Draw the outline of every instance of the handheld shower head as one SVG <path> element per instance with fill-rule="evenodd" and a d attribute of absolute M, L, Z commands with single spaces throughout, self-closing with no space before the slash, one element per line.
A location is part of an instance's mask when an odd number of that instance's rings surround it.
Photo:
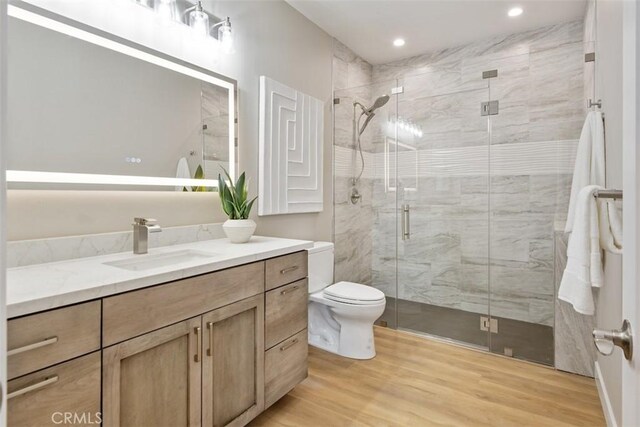
<path fill-rule="evenodd" d="M 367 116 L 362 126 L 359 130 L 360 136 L 364 131 L 369 123 L 375 115 L 375 111 L 385 105 L 389 101 L 390 97 L 388 95 L 384 95 L 377 98 L 374 102 L 372 106 L 368 108 L 366 108 L 359 103 L 363 111 L 361 115 L 365 115 Z"/>
<path fill-rule="evenodd" d="M 390 98 L 389 95 L 384 95 L 377 98 L 374 103 L 367 111 L 368 113 L 372 113 L 379 108 L 383 106 L 388 102 Z"/>
<path fill-rule="evenodd" d="M 365 164 L 361 144 L 360 137 L 368 125 L 375 115 L 375 111 L 385 105 L 389 101 L 390 97 L 388 95 L 384 95 L 377 98 L 371 106 L 367 109 L 364 105 L 357 101 L 353 102 L 353 138 L 359 152 L 362 163 L 362 166 L 358 175 L 353 177 L 352 182 L 353 186 L 351 198 L 352 203 L 355 204 L 360 200 L 360 195 L 355 187 L 359 181 L 364 171 Z M 356 106 L 359 106 L 362 111 L 356 121 Z M 366 116 L 365 121 L 360 128 L 360 121 L 363 116 Z"/>

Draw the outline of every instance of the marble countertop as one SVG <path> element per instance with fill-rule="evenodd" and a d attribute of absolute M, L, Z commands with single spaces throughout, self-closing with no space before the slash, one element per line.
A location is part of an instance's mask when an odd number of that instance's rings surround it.
<path fill-rule="evenodd" d="M 309 241 L 254 236 L 247 244 L 232 244 L 226 239 L 217 239 L 149 249 L 149 255 L 168 253 L 183 250 L 191 250 L 211 253 L 215 255 L 208 259 L 191 260 L 142 271 L 131 271 L 107 265 L 104 263 L 144 256 L 128 252 L 11 268 L 7 270 L 7 314 L 10 318 L 116 294 L 128 291 L 253 262 L 310 248 L 314 245 Z"/>

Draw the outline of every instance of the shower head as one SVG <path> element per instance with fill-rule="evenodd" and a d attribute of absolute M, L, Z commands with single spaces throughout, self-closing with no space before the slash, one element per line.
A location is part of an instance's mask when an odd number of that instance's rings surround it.
<path fill-rule="evenodd" d="M 388 95 L 384 95 L 377 98 L 374 102 L 372 106 L 368 108 L 366 108 L 359 103 L 363 111 L 361 115 L 365 115 L 367 116 L 362 126 L 359 130 L 360 136 L 364 131 L 369 123 L 375 115 L 375 111 L 385 105 L 389 101 L 390 97 Z"/>
<path fill-rule="evenodd" d="M 374 103 L 366 112 L 366 114 L 372 114 L 374 111 L 383 106 L 389 101 L 390 97 L 388 95 L 384 95 L 377 98 Z"/>

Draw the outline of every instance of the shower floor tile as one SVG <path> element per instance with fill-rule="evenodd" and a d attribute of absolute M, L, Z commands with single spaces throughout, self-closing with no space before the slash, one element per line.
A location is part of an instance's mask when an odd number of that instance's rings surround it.
<path fill-rule="evenodd" d="M 453 340 L 462 343 L 486 349 L 498 354 L 510 355 L 516 358 L 553 366 L 554 362 L 554 336 L 552 327 L 500 317 L 494 317 L 498 322 L 498 333 L 493 333 L 489 336 L 489 332 L 480 330 L 480 314 L 462 310 L 400 299 L 397 300 L 398 317 L 396 326 L 396 299 L 387 297 L 387 305 L 385 311 L 376 324 L 385 324 L 391 328 L 399 328 Z"/>

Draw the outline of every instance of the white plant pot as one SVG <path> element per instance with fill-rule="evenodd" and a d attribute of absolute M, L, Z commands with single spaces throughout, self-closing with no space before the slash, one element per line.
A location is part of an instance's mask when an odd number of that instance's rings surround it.
<path fill-rule="evenodd" d="M 232 243 L 247 243 L 255 231 L 256 227 L 256 223 L 252 219 L 240 220 L 233 220 L 229 219 L 223 223 L 223 229 L 225 233 Z"/>

